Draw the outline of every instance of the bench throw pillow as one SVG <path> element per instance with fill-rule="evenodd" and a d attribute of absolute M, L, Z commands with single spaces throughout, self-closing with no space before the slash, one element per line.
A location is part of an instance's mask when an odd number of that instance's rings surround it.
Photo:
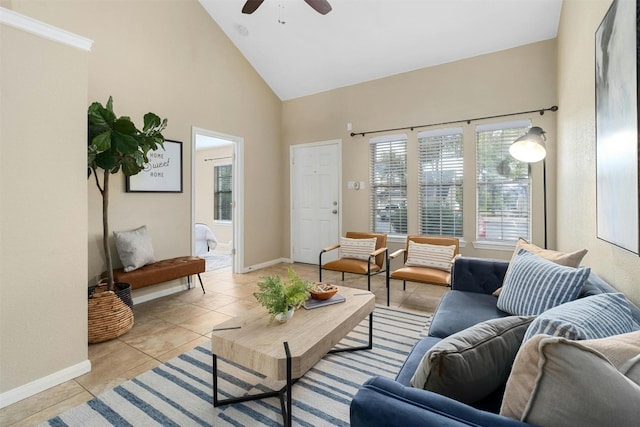
<path fill-rule="evenodd" d="M 363 239 L 354 238 L 340 237 L 340 258 L 349 258 L 367 261 L 371 253 L 374 252 L 377 240 L 376 238 L 361 238 Z"/>
<path fill-rule="evenodd" d="M 511 258 L 511 262 L 520 250 L 520 249 L 524 249 L 557 264 L 575 268 L 579 267 L 582 260 L 589 250 L 584 249 L 568 253 L 546 249 L 541 248 L 528 242 L 524 238 L 519 238 Z M 492 293 L 495 296 L 499 296 L 502 288 L 501 287 Z"/>
<path fill-rule="evenodd" d="M 574 341 L 559 337 L 537 335 L 525 343 L 517 355 L 504 394 L 500 414 L 538 426 L 570 427 L 575 426 L 609 426 L 624 427 L 637 426 L 640 403 L 640 379 L 637 374 L 640 364 L 640 331 L 601 339 Z"/>
<path fill-rule="evenodd" d="M 405 264 L 407 266 L 427 267 L 442 270 L 447 272 L 451 271 L 453 257 L 456 247 L 453 245 L 449 246 L 428 244 L 424 243 L 417 243 L 411 240 L 410 239 L 408 246 L 407 260 Z"/>
<path fill-rule="evenodd" d="M 502 318 L 488 320 L 451 335 L 439 342 L 426 353 L 410 382 L 411 386 L 438 393 L 468 404 L 476 402 L 487 396 L 504 384 L 508 377 L 516 354 L 521 345 L 522 339 L 527 328 L 534 316 L 510 316 Z"/>
<path fill-rule="evenodd" d="M 524 342 L 537 334 L 542 334 L 562 337 L 573 340 L 596 339 L 630 332 L 634 329 L 628 301 L 622 293 L 605 293 L 575 300 L 555 307 L 539 315 L 529 327 L 524 338 Z"/>
<path fill-rule="evenodd" d="M 502 289 L 497 301 L 497 308 L 512 315 L 537 315 L 560 304 L 576 299 L 583 285 L 590 273 L 590 268 L 575 268 L 558 265 L 521 248 L 514 258 L 505 276 Z"/>
<path fill-rule="evenodd" d="M 117 251 L 125 272 L 129 272 L 137 269 L 145 265 L 150 264 L 155 262 L 153 247 L 146 226 L 142 226 L 136 229 L 127 231 L 118 231 L 114 232 Z"/>

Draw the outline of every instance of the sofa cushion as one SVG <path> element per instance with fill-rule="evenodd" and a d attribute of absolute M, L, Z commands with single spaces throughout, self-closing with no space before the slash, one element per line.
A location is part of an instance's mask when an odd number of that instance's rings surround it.
<path fill-rule="evenodd" d="M 537 334 L 543 334 L 562 337 L 573 340 L 596 339 L 630 332 L 634 329 L 628 302 L 622 293 L 605 293 L 575 300 L 550 309 L 537 317 L 530 326 L 524 337 L 525 341 Z"/>
<path fill-rule="evenodd" d="M 637 425 L 640 405 L 640 384 L 624 374 L 634 372 L 638 363 L 637 356 L 640 352 L 640 331 L 627 334 L 594 340 L 574 341 L 559 337 L 537 335 L 525 343 L 517 355 L 506 388 L 500 414 L 539 426 L 601 426 L 608 425 L 621 427 Z M 632 366 L 628 366 L 634 356 L 636 360 Z"/>
<path fill-rule="evenodd" d="M 117 251 L 125 272 L 129 272 L 139 268 L 145 265 L 150 264 L 155 262 L 153 247 L 146 226 L 142 226 L 136 229 L 125 231 L 115 231 L 114 233 Z"/>
<path fill-rule="evenodd" d="M 520 249 L 524 249 L 541 257 L 557 264 L 575 268 L 579 267 L 582 260 L 588 251 L 584 249 L 568 253 L 546 249 L 541 248 L 528 242 L 524 238 L 519 238 L 511 258 L 511 262 L 516 256 Z M 492 293 L 498 297 L 502 289 L 501 287 Z"/>
<path fill-rule="evenodd" d="M 489 294 L 483 294 L 475 292 L 471 292 L 452 290 L 444 294 L 437 308 L 429 329 L 429 336 L 444 338 L 457 332 L 461 331 L 478 323 L 488 320 L 508 316 L 508 314 L 500 310 L 496 306 L 497 298 Z"/>
<path fill-rule="evenodd" d="M 577 268 L 561 266 L 538 256 L 522 248 L 514 258 L 505 276 L 502 291 L 498 297 L 497 307 L 502 310 L 513 315 L 537 315 L 553 307 L 575 299 L 579 293 L 590 272 L 589 268 Z"/>
<path fill-rule="evenodd" d="M 487 396 L 504 384 L 508 378 L 513 361 L 520 346 L 525 332 L 534 317 L 522 316 L 509 316 L 480 323 L 450 336 L 435 344 L 424 356 L 411 381 L 411 386 L 435 392 L 465 403 L 473 403 Z"/>
<path fill-rule="evenodd" d="M 452 261 L 456 246 L 454 245 L 448 246 L 419 243 L 409 240 L 407 258 L 405 265 L 409 267 L 426 267 L 451 272 Z"/>
<path fill-rule="evenodd" d="M 371 253 L 375 251 L 377 238 L 354 238 L 340 237 L 340 257 L 356 259 L 367 261 Z"/>

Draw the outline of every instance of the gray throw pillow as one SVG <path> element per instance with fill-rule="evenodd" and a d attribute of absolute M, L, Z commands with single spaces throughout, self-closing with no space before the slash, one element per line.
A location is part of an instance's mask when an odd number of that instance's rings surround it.
<path fill-rule="evenodd" d="M 533 318 L 532 316 L 511 316 L 503 318 L 488 320 L 451 335 L 438 343 L 425 354 L 410 383 L 414 387 L 421 388 L 444 395 L 464 403 L 473 403 L 487 396 L 505 383 L 510 373 L 512 365 L 526 330 Z"/>
<path fill-rule="evenodd" d="M 150 264 L 155 262 L 153 247 L 146 226 L 142 226 L 134 230 L 114 232 L 117 251 L 125 272 L 129 272 L 139 268 L 145 265 Z"/>
<path fill-rule="evenodd" d="M 542 258 L 524 249 L 520 249 L 511 262 L 504 280 L 501 293 L 498 297 L 497 308 L 513 315 L 537 315 L 551 308 L 572 300 L 576 299 L 583 285 L 590 273 L 590 268 L 577 268 L 562 266 Z"/>
<path fill-rule="evenodd" d="M 604 293 L 575 300 L 553 308 L 543 313 L 532 322 L 526 333 L 523 342 L 538 334 L 542 334 L 562 337 L 573 340 L 596 339 L 627 333 L 633 331 L 633 325 L 628 301 L 622 293 Z"/>

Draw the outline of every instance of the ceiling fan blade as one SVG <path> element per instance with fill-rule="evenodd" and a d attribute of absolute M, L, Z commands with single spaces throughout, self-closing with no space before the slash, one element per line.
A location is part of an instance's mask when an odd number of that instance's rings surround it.
<path fill-rule="evenodd" d="M 304 0 L 306 3 L 319 13 L 323 15 L 325 15 L 333 9 L 327 0 Z"/>
<path fill-rule="evenodd" d="M 247 0 L 245 4 L 242 9 L 242 13 L 246 14 L 250 14 L 254 12 L 263 2 L 265 0 Z"/>

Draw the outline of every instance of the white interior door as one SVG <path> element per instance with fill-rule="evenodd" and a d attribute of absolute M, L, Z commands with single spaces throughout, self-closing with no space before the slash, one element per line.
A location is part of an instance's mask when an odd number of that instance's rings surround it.
<path fill-rule="evenodd" d="M 319 253 L 322 248 L 338 242 L 340 234 L 341 202 L 340 186 L 341 178 L 341 141 L 328 141 L 326 142 L 291 146 L 291 194 L 292 242 L 291 249 L 293 261 L 313 264 L 317 264 Z M 333 251 L 323 258 L 323 262 L 335 258 L 337 254 Z"/>

